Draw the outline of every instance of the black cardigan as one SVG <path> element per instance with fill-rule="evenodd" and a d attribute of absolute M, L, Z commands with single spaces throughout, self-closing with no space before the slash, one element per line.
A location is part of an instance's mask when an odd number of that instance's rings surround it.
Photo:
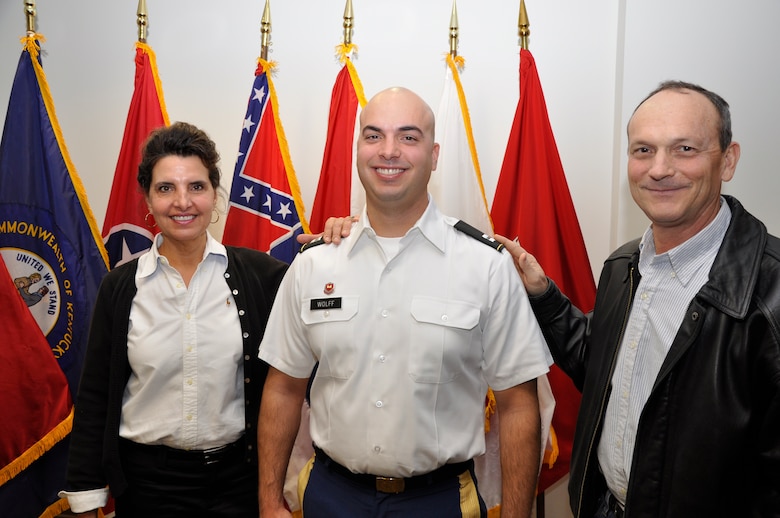
<path fill-rule="evenodd" d="M 127 340 L 129 317 L 132 301 L 136 293 L 135 277 L 138 263 L 136 259 L 109 272 L 102 281 L 94 309 L 86 355 L 75 408 L 74 424 L 70 444 L 67 475 L 68 490 L 78 491 L 101 488 L 108 485 L 114 497 L 120 496 L 127 486 L 118 450 L 120 417 L 123 394 L 130 374 L 127 352 Z M 246 461 L 252 468 L 257 466 L 256 441 L 256 426 L 263 386 L 268 370 L 268 365 L 258 359 L 258 350 L 274 298 L 288 265 L 261 252 L 244 248 L 226 247 L 228 262 L 225 279 L 233 294 L 243 335 L 245 387 Z"/>

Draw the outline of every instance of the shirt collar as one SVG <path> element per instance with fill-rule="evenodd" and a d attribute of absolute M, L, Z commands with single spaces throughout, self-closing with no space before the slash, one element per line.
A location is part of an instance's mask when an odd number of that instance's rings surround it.
<path fill-rule="evenodd" d="M 159 253 L 159 248 L 164 239 L 163 234 L 159 233 L 155 236 L 151 249 L 139 258 L 137 273 L 137 278 L 142 278 L 150 276 L 156 271 L 160 264 L 167 264 L 167 259 Z M 214 239 L 208 231 L 207 234 L 207 241 L 202 260 L 211 254 L 222 257 L 227 263 L 227 254 L 225 246 Z"/>
<path fill-rule="evenodd" d="M 403 248 L 405 242 L 409 241 L 414 235 L 422 235 L 424 238 L 444 253 L 445 248 L 446 236 L 445 230 L 446 224 L 442 215 L 436 206 L 432 198 L 429 193 L 428 198 L 428 205 L 422 216 L 418 220 L 407 232 L 401 239 L 401 245 Z M 356 237 L 348 242 L 348 254 L 353 249 L 360 240 L 364 238 L 373 239 L 377 235 L 371 226 L 367 214 L 365 205 L 360 218 L 353 228 L 352 233 Z"/>
<path fill-rule="evenodd" d="M 639 268 L 640 272 L 645 269 L 658 257 L 663 257 L 667 258 L 676 276 L 683 285 L 687 284 L 701 266 L 711 259 L 710 252 L 717 251 L 721 244 L 731 220 L 731 210 L 722 196 L 720 202 L 720 208 L 715 218 L 706 227 L 684 242 L 665 253 L 656 256 L 653 235 L 652 224 L 645 232 L 640 243 L 640 253 Z"/>

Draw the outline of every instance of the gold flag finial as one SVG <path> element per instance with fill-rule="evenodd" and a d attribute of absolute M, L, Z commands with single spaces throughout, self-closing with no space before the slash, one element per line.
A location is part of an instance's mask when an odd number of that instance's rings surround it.
<path fill-rule="evenodd" d="M 346 3 L 343 18 L 343 42 L 345 46 L 349 46 L 352 42 L 352 38 L 354 22 L 354 16 L 353 11 L 352 0 L 347 0 Z"/>
<path fill-rule="evenodd" d="M 518 24 L 518 28 L 519 44 L 523 49 L 528 50 L 528 44 L 530 33 L 530 22 L 529 22 L 524 0 L 521 0 L 520 5 Z"/>
<path fill-rule="evenodd" d="M 269 0 L 266 0 L 264 9 L 261 20 L 261 57 L 264 61 L 268 59 L 268 50 L 271 44 L 271 24 L 270 5 Z"/>
<path fill-rule="evenodd" d="M 147 27 L 148 23 L 146 3 L 145 0 L 139 0 L 138 4 L 137 13 L 138 37 L 138 41 L 142 43 L 146 43 L 147 37 Z"/>
<path fill-rule="evenodd" d="M 459 31 L 456 2 L 457 1 L 453 0 L 452 10 L 450 23 L 449 34 L 449 40 L 450 54 L 453 58 L 457 56 L 458 38 L 458 33 Z"/>
<path fill-rule="evenodd" d="M 35 0 L 25 0 L 25 11 L 27 27 L 27 35 L 31 36 L 35 34 L 35 27 L 36 7 Z"/>

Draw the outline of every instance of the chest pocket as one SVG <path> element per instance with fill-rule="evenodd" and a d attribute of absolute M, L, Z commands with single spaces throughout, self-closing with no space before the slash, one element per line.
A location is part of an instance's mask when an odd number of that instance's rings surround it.
<path fill-rule="evenodd" d="M 409 375 L 415 381 L 421 383 L 445 383 L 456 379 L 463 369 L 479 369 L 482 355 L 479 326 L 480 308 L 467 302 L 440 299 L 431 297 L 418 296 L 413 298 L 410 311 L 414 321 L 412 328 L 409 361 Z"/>
<path fill-rule="evenodd" d="M 359 305 L 359 297 L 355 296 L 340 297 L 340 308 L 328 307 L 321 309 L 312 309 L 312 305 L 317 306 L 312 299 L 303 300 L 301 308 L 301 319 L 308 328 L 308 335 L 312 350 L 319 359 L 318 376 L 326 376 L 341 379 L 347 379 L 351 376 L 355 369 L 356 356 L 354 348 L 354 339 L 355 325 L 354 318 L 357 314 Z"/>

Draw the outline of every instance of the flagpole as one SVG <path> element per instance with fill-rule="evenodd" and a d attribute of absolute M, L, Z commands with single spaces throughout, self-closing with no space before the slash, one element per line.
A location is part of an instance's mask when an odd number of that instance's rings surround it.
<path fill-rule="evenodd" d="M 268 57 L 268 52 L 271 42 L 271 24 L 270 5 L 269 0 L 266 0 L 264 9 L 261 20 L 261 53 L 260 55 L 261 59 L 267 61 Z"/>
<path fill-rule="evenodd" d="M 145 0 L 139 0 L 138 4 L 137 13 L 138 37 L 138 41 L 141 43 L 146 43 L 147 37 L 147 26 L 148 24 L 147 9 Z"/>
<path fill-rule="evenodd" d="M 521 0 L 520 3 L 518 21 L 518 31 L 519 45 L 521 49 L 528 50 L 529 48 L 530 24 L 527 13 L 525 4 L 525 0 Z M 536 499 L 536 518 L 545 518 L 545 497 L 544 492 L 538 492 Z"/>
<path fill-rule="evenodd" d="M 349 46 L 352 42 L 352 38 L 354 22 L 354 16 L 353 9 L 352 0 L 347 0 L 343 16 L 343 42 L 345 46 Z"/>
<path fill-rule="evenodd" d="M 520 4 L 518 20 L 518 29 L 519 45 L 522 49 L 527 50 L 529 49 L 530 24 L 528 17 L 525 4 L 525 0 L 521 0 Z M 544 492 L 538 492 L 536 499 L 536 514 L 537 518 L 545 518 L 545 497 Z"/>
<path fill-rule="evenodd" d="M 524 0 L 521 0 L 520 5 L 518 23 L 518 28 L 519 44 L 523 49 L 528 50 L 529 46 L 530 26 Z"/>
<path fill-rule="evenodd" d="M 450 22 L 449 35 L 449 46 L 450 48 L 449 53 L 453 58 L 457 57 L 457 52 L 459 32 L 457 12 L 456 2 L 457 1 L 453 0 L 452 10 Z"/>
<path fill-rule="evenodd" d="M 25 11 L 27 27 L 27 31 L 26 32 L 28 37 L 35 35 L 36 8 L 35 0 L 25 0 Z"/>

